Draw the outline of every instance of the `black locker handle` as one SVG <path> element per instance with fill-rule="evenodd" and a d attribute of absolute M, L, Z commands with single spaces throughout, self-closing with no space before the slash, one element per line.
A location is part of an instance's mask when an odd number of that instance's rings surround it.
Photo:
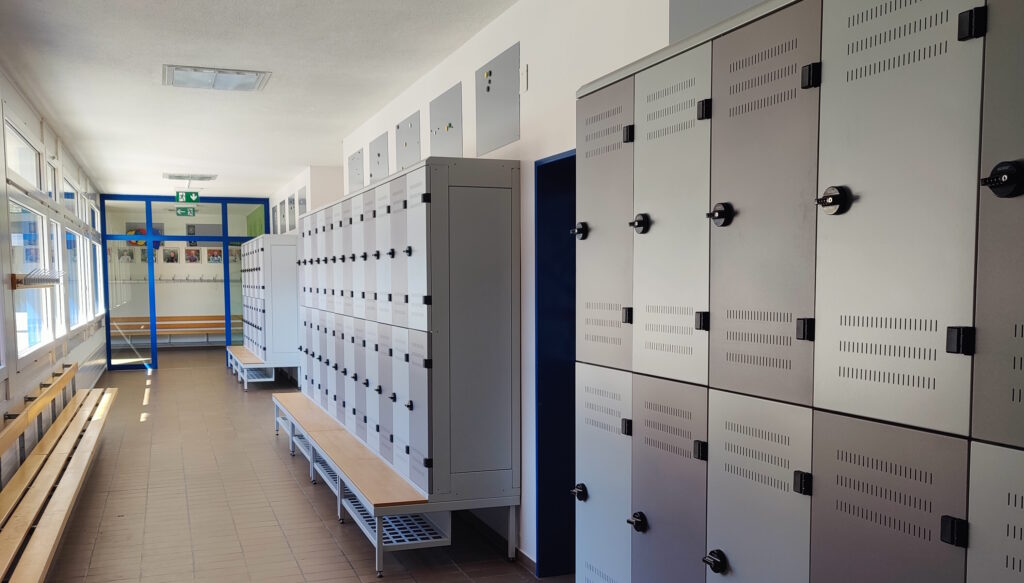
<path fill-rule="evenodd" d="M 578 222 L 569 232 L 578 240 L 585 240 L 589 233 L 589 225 L 585 222 Z"/>
<path fill-rule="evenodd" d="M 570 493 L 579 501 L 585 502 L 589 496 L 587 488 L 584 483 L 577 483 L 571 491 L 570 489 Z"/>
<path fill-rule="evenodd" d="M 387 254 L 390 258 L 394 258 L 396 255 L 396 253 L 394 249 L 389 249 L 387 253 Z"/>
<path fill-rule="evenodd" d="M 816 204 L 821 207 L 826 214 L 831 215 L 840 215 L 847 212 L 852 204 L 853 200 L 852 192 L 850 188 L 845 186 L 829 186 L 820 197 L 816 199 Z"/>
<path fill-rule="evenodd" d="M 404 406 L 411 412 L 414 408 L 414 404 L 412 400 L 407 401 Z"/>
<path fill-rule="evenodd" d="M 397 397 L 396 393 L 392 392 L 389 398 L 393 402 L 397 402 Z"/>
<path fill-rule="evenodd" d="M 701 561 L 706 564 L 713 573 L 720 574 L 725 573 L 729 567 L 727 558 L 725 554 L 722 550 L 716 549 L 709 552 Z"/>
<path fill-rule="evenodd" d="M 364 379 L 363 383 L 364 387 L 369 387 L 370 383 L 368 378 L 366 379 Z"/>
<path fill-rule="evenodd" d="M 713 224 L 718 227 L 725 227 L 731 224 L 736 215 L 734 206 L 728 202 L 723 202 L 714 204 L 711 212 L 706 213 L 706 217 L 712 220 Z"/>
<path fill-rule="evenodd" d="M 411 257 L 413 250 L 411 246 L 407 246 L 403 251 L 404 254 Z"/>
<path fill-rule="evenodd" d="M 634 220 L 628 222 L 627 224 L 634 229 L 637 234 L 645 234 L 649 231 L 651 224 L 650 216 L 645 213 L 638 213 L 634 218 Z"/>
<path fill-rule="evenodd" d="M 383 390 L 381 385 L 377 385 L 375 392 L 378 394 L 382 394 Z"/>
<path fill-rule="evenodd" d="M 636 532 L 644 533 L 650 528 L 646 517 L 644 513 L 639 511 L 632 514 L 631 518 L 627 519 L 626 522 L 631 525 Z"/>
<path fill-rule="evenodd" d="M 999 162 L 991 171 L 989 176 L 980 180 L 980 185 L 989 188 L 998 198 L 1012 198 L 1024 194 L 1024 160 Z"/>

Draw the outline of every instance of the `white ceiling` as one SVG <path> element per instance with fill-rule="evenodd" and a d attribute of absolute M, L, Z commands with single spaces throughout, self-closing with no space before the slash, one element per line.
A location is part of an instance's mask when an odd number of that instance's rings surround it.
<path fill-rule="evenodd" d="M 209 196 L 263 196 L 271 194 L 307 165 L 341 165 L 343 137 L 513 4 L 515 0 L 0 0 L 0 63 L 70 147 L 99 190 L 108 193 L 170 193 L 184 184 L 162 179 L 163 172 L 214 173 L 220 176 L 214 183 L 199 184 Z M 162 85 L 162 65 L 172 64 L 272 71 L 272 77 L 263 92 L 245 93 L 175 88 Z"/>

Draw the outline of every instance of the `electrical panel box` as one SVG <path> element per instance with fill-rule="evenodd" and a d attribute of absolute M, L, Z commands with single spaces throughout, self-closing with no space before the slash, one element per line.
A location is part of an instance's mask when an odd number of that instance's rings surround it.
<path fill-rule="evenodd" d="M 380 181 L 389 175 L 389 163 L 388 132 L 385 132 L 373 140 L 369 145 L 369 179 L 368 184 L 372 185 Z"/>
<path fill-rule="evenodd" d="M 1020 101 L 1024 80 L 1020 74 L 1020 63 L 1024 61 L 1024 35 L 1020 35 L 1020 25 L 1024 20 L 1024 3 L 1012 0 L 990 0 L 987 4 L 989 13 L 988 30 L 985 39 L 985 79 L 981 158 L 981 174 L 992 187 L 982 185 L 979 203 L 976 308 L 977 343 L 974 367 L 973 414 L 972 433 L 974 437 L 1024 448 L 1024 303 L 1024 256 L 1017 251 L 1024 242 L 1024 134 L 1024 114 Z"/>
<path fill-rule="evenodd" d="M 396 125 L 396 161 L 398 171 L 403 170 L 420 161 L 422 157 L 420 145 L 420 112 L 417 111 Z"/>
<path fill-rule="evenodd" d="M 632 354 L 633 231 L 626 224 L 633 211 L 633 141 L 624 139 L 624 128 L 633 125 L 634 83 L 631 77 L 582 99 L 577 104 L 577 172 L 576 223 L 570 235 L 576 237 L 576 359 L 582 362 L 626 370 L 631 370 Z"/>
<path fill-rule="evenodd" d="M 359 150 L 349 156 L 347 165 L 348 179 L 348 192 L 354 192 L 361 189 L 365 185 L 364 178 L 364 151 L 361 147 Z"/>
<path fill-rule="evenodd" d="M 520 139 L 520 88 L 519 84 L 520 44 L 516 43 L 477 70 L 475 75 L 477 155 L 481 156 Z"/>
<path fill-rule="evenodd" d="M 969 548 L 967 555 L 967 583 L 1018 583 L 1024 579 L 1024 452 L 976 442 L 971 445 Z"/>
<path fill-rule="evenodd" d="M 710 185 L 711 119 L 701 119 L 698 104 L 711 96 L 711 46 L 707 43 L 638 74 L 635 81 L 635 129 L 626 126 L 623 138 L 634 141 L 633 213 L 618 216 L 615 228 L 633 235 L 633 315 L 632 368 L 637 372 L 700 384 L 707 384 L 708 332 L 696 323 L 699 315 L 708 311 L 709 238 L 708 213 Z"/>
<path fill-rule="evenodd" d="M 711 203 L 736 216 L 711 220 L 711 275 L 710 386 L 806 405 L 812 403 L 815 235 L 819 90 L 814 83 L 803 83 L 802 73 L 820 61 L 821 0 L 805 0 L 714 40 L 713 102 L 715 107 L 711 144 Z"/>
<path fill-rule="evenodd" d="M 751 583 L 795 583 L 808 581 L 810 538 L 811 491 L 807 479 L 811 472 L 812 411 L 806 408 L 711 389 L 709 397 L 708 422 L 708 447 L 707 582 L 724 575 L 723 580 Z M 716 574 L 713 564 L 719 555 L 725 570 Z"/>
<path fill-rule="evenodd" d="M 244 346 L 263 361 L 266 367 L 299 367 L 299 357 L 297 349 L 300 330 L 294 325 L 298 318 L 298 286 L 296 248 L 296 237 L 289 235 L 262 235 L 241 244 L 242 310 Z"/>
<path fill-rule="evenodd" d="M 825 0 L 823 5 L 819 180 L 819 218 L 817 234 L 816 331 L 814 402 L 818 407 L 964 435 L 968 433 L 970 418 L 971 360 L 963 335 L 972 335 L 978 162 L 984 39 L 959 40 L 958 15 L 975 7 L 978 0 L 942 0 L 884 3 L 880 9 L 878 0 Z"/>
<path fill-rule="evenodd" d="M 822 412 L 814 412 L 814 493 L 812 501 L 811 581 L 823 583 L 845 580 L 890 583 L 925 581 L 932 583 L 963 582 L 967 541 L 966 521 L 968 444 L 965 439 L 935 434 Z"/>
<path fill-rule="evenodd" d="M 462 99 L 462 84 L 458 83 L 431 101 L 429 110 L 430 138 L 430 154 L 434 156 L 459 157 L 463 156 L 463 122 Z"/>
<path fill-rule="evenodd" d="M 454 502 L 518 496 L 520 491 L 520 436 L 519 162 L 432 157 L 303 217 L 299 266 L 304 285 L 314 291 L 302 294 L 303 314 L 299 327 L 304 341 L 304 392 L 399 473 L 429 496 L 430 502 Z"/>

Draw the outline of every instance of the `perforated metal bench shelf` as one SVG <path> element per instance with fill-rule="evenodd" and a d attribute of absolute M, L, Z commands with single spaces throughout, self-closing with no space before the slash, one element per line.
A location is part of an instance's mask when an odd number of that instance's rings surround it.
<path fill-rule="evenodd" d="M 340 482 L 338 473 L 323 459 L 318 456 L 314 464 L 314 467 L 317 473 L 324 478 L 326 484 L 336 496 L 337 495 Z"/>
<path fill-rule="evenodd" d="M 446 533 L 436 525 L 424 514 L 404 514 L 381 517 L 383 546 L 387 552 L 393 551 L 451 545 L 450 534 Z M 348 488 L 344 488 L 343 505 L 367 537 L 372 541 L 376 540 L 375 518 L 363 504 Z"/>
<path fill-rule="evenodd" d="M 293 439 L 297 449 L 308 459 L 312 459 L 312 446 L 305 436 L 300 434 L 296 434 Z"/>

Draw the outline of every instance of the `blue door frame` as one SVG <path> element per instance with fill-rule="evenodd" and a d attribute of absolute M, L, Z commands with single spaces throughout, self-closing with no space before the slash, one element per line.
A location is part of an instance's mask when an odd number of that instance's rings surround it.
<path fill-rule="evenodd" d="M 102 194 L 100 198 L 100 215 L 103 250 L 103 280 L 105 312 L 106 357 L 108 370 L 158 369 L 158 362 L 155 291 L 153 259 L 157 242 L 221 242 L 222 246 L 226 345 L 232 345 L 231 321 L 230 272 L 229 247 L 231 243 L 242 243 L 252 238 L 247 236 L 228 236 L 228 204 L 258 204 L 263 206 L 264 216 L 264 234 L 269 226 L 269 199 L 246 197 L 204 197 L 201 202 L 205 204 L 221 204 L 222 236 L 191 236 L 157 235 L 153 233 L 152 202 L 174 203 L 177 199 L 172 195 Z M 145 241 L 148 278 L 151 362 L 140 364 L 112 365 L 111 340 L 107 241 Z M 107 200 L 145 202 L 146 235 L 109 234 L 107 230 L 106 205 Z"/>

